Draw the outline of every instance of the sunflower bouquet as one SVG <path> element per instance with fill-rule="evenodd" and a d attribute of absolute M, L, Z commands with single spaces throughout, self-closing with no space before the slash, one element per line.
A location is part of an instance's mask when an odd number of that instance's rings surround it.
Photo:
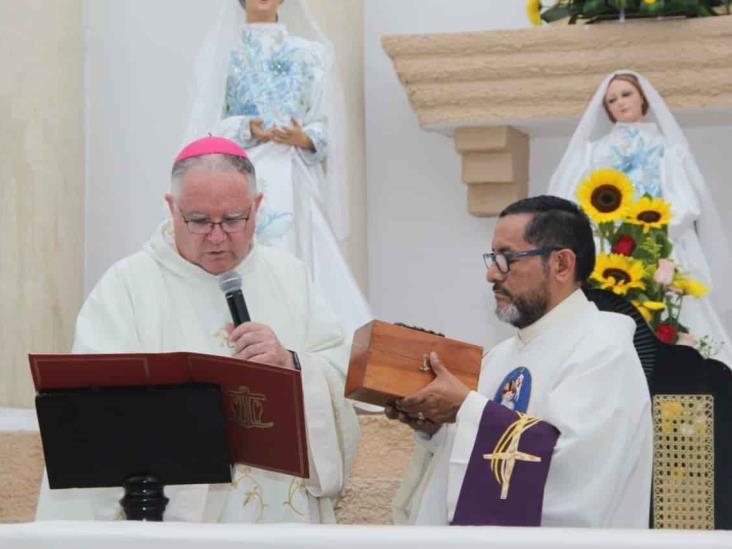
<path fill-rule="evenodd" d="M 668 236 L 668 225 L 671 219 L 671 206 L 666 201 L 646 195 L 634 201 L 633 183 L 619 170 L 600 168 L 583 180 L 576 193 L 579 204 L 591 220 L 598 242 L 598 250 L 595 267 L 589 279 L 590 286 L 609 290 L 623 296 L 635 305 L 659 339 L 667 343 L 680 343 L 694 346 L 707 355 L 713 354 L 713 343 L 707 338 L 696 339 L 679 320 L 683 301 L 687 295 L 698 298 L 710 291 L 706 285 L 689 277 L 671 258 L 672 244 Z"/>
<path fill-rule="evenodd" d="M 526 9 L 529 20 L 535 25 L 540 25 L 543 21 L 548 23 L 567 18 L 572 25 L 579 19 L 594 22 L 598 20 L 609 19 L 674 16 L 696 17 L 705 16 L 711 16 L 730 13 L 730 0 L 527 0 Z"/>

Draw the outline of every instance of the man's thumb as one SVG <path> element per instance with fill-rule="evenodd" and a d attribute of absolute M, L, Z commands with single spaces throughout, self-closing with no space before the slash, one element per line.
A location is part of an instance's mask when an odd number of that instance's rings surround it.
<path fill-rule="evenodd" d="M 448 371 L 436 352 L 432 351 L 429 357 L 431 367 L 434 373 L 438 376 L 448 373 Z"/>

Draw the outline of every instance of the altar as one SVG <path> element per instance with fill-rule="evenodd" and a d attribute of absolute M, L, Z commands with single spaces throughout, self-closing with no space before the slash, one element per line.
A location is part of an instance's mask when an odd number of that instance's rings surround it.
<path fill-rule="evenodd" d="M 689 547 L 697 549 L 732 547 L 732 532 L 654 531 L 480 527 L 318 526 L 286 525 L 218 525 L 174 523 L 88 522 L 42 522 L 0 526 L 0 545 L 5 549 L 67 548 L 88 549 L 103 547 L 107 549 L 177 549 L 181 547 L 214 549 L 236 547 L 279 549 L 284 548 L 348 547 L 352 549 L 381 548 L 399 548 L 442 549 L 446 547 L 465 549 L 492 547 L 518 549 L 606 549 L 622 547 L 626 549 L 651 549 Z"/>
<path fill-rule="evenodd" d="M 366 104 L 365 137 L 368 141 L 368 209 L 370 301 L 379 317 L 428 327 L 487 348 L 510 333 L 494 319 L 481 254 L 489 249 L 494 217 L 502 202 L 543 192 L 582 110 L 602 75 L 621 66 L 640 70 L 657 81 L 685 129 L 721 205 L 732 200 L 725 146 L 732 134 L 732 66 L 727 46 L 732 38 L 732 18 L 674 21 L 667 26 L 639 23 L 620 28 L 612 24 L 593 27 L 525 29 L 524 6 L 492 8 L 503 1 L 462 0 L 450 11 L 443 0 L 421 0 L 417 17 L 414 1 L 366 0 L 363 4 L 364 59 L 363 84 Z M 329 526 L 103 522 L 31 522 L 42 466 L 42 452 L 34 418 L 0 411 L 0 497 L 0 524 L 0 549 L 47 547 L 242 547 L 316 547 L 347 544 L 353 547 L 434 547 L 589 548 L 732 547 L 732 531 L 543 529 L 484 527 L 402 527 L 362 523 L 391 520 L 390 502 L 413 444 L 411 436 L 380 418 L 361 416 L 365 457 L 357 461 L 341 502 L 351 506 L 337 518 L 347 524 Z M 26 352 L 67 349 L 82 293 L 83 250 L 77 246 L 83 227 L 79 206 L 85 193 L 58 186 L 64 199 L 59 203 L 53 194 L 45 206 L 55 211 L 47 217 L 61 230 L 27 231 L 21 240 L 12 230 L 4 241 L 36 253 L 39 238 L 49 238 L 59 253 L 36 255 L 50 291 L 38 291 L 38 283 L 15 286 L 17 268 L 8 264 L 2 277 L 13 296 L 34 295 L 27 310 L 8 309 L 6 325 L 22 327 L 8 331 L 12 362 L 24 373 Z M 76 87 L 68 93 L 76 100 L 65 124 L 74 128 L 72 144 L 53 148 L 73 165 L 63 180 L 82 181 L 80 114 L 84 101 L 73 72 Z M 0 385 L 6 393 L 0 405 L 31 405 L 28 380 L 16 375 Z M 46 337 L 31 340 L 26 317 L 45 309 L 48 295 L 62 314 L 51 315 L 32 332 Z M 139 131 L 117 134 L 113 146 L 122 155 L 141 148 Z M 99 104 L 89 117 L 106 125 Z M 73 44 L 80 52 L 83 45 L 77 28 Z M 119 43 L 139 44 L 125 33 Z M 91 52 L 101 59 L 101 41 Z M 35 246 L 21 246 L 30 237 L 37 239 Z M 99 161 L 99 172 L 114 171 Z M 47 274 L 46 256 L 55 258 Z M 732 222 L 726 219 L 727 234 L 732 234 Z M 69 60 L 57 64 L 68 72 Z M 19 27 L 11 37 L 28 31 Z"/>

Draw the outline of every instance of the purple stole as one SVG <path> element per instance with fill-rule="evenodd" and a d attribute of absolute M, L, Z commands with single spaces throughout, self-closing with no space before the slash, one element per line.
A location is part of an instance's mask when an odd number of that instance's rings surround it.
<path fill-rule="evenodd" d="M 485 406 L 476 439 L 458 499 L 452 525 L 540 526 L 544 491 L 553 450 L 560 432 L 550 424 L 514 411 L 491 401 Z"/>

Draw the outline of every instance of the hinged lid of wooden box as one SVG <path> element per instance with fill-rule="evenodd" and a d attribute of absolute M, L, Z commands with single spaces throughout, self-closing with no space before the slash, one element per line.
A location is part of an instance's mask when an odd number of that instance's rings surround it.
<path fill-rule="evenodd" d="M 414 393 L 431 382 L 435 376 L 429 367 L 428 356 L 434 350 L 449 370 L 471 389 L 476 390 L 483 352 L 482 347 L 441 336 L 437 334 L 375 320 L 358 329 L 354 335 L 345 390 L 345 394 L 348 398 L 378 405 L 384 405 Z"/>

